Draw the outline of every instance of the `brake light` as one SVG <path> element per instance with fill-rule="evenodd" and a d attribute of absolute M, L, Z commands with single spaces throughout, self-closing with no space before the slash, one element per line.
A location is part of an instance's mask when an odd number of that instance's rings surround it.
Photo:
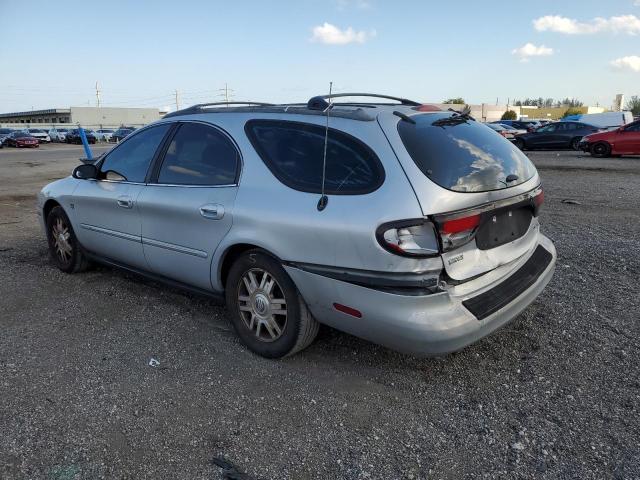
<path fill-rule="evenodd" d="M 437 221 L 439 228 L 441 244 L 444 251 L 452 250 L 469 242 L 474 238 L 480 223 L 481 214 L 471 214 L 471 215 L 451 217 L 445 216 L 438 218 Z"/>
<path fill-rule="evenodd" d="M 380 245 L 389 252 L 400 255 L 410 257 L 427 257 L 434 256 L 439 254 L 438 242 L 434 225 L 429 221 L 421 218 L 419 219 L 391 222 L 380 225 L 376 231 L 376 237 Z"/>
<path fill-rule="evenodd" d="M 451 220 L 445 220 L 442 224 L 441 229 L 442 233 L 446 233 L 450 234 L 454 233 L 458 233 L 475 229 L 479 224 L 480 218 L 480 214 L 470 216 Z"/>
<path fill-rule="evenodd" d="M 544 201 L 544 192 L 541 186 L 538 190 L 534 195 L 533 197 L 534 209 L 534 215 L 537 216 L 540 208 L 542 205 Z"/>
<path fill-rule="evenodd" d="M 442 111 L 442 109 L 437 106 L 433 105 L 425 104 L 423 104 L 419 106 L 414 108 L 416 111 L 427 112 L 438 111 Z"/>

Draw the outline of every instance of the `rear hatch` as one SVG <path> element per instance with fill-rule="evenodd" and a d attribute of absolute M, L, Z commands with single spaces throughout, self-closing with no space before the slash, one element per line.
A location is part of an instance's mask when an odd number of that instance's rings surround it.
<path fill-rule="evenodd" d="M 440 251 L 447 274 L 454 280 L 469 279 L 517 259 L 535 247 L 538 231 L 537 212 L 543 197 L 536 168 L 521 151 L 497 132 L 465 115 L 449 112 L 433 112 L 425 113 L 403 110 L 404 116 L 380 114 L 378 120 L 395 152 L 416 194 L 424 214 L 434 223 L 439 239 Z"/>

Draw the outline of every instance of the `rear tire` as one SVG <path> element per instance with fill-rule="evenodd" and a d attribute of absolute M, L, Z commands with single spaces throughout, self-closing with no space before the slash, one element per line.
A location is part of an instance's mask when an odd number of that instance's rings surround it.
<path fill-rule="evenodd" d="M 295 354 L 310 345 L 318 334 L 319 324 L 312 316 L 294 283 L 277 260 L 264 252 L 256 249 L 247 252 L 237 259 L 230 269 L 226 283 L 226 302 L 233 328 L 243 344 L 253 352 L 267 358 L 280 358 Z"/>
<path fill-rule="evenodd" d="M 591 145 L 590 151 L 591 155 L 598 158 L 602 158 L 610 156 L 611 152 L 611 146 L 606 142 L 598 142 Z"/>
<path fill-rule="evenodd" d="M 46 220 L 48 245 L 51 258 L 59 269 L 66 273 L 77 273 L 86 270 L 89 266 L 89 262 L 84 254 L 76 237 L 70 222 L 62 207 L 56 206 L 49 213 Z"/>
<path fill-rule="evenodd" d="M 583 137 L 576 137 L 572 139 L 570 143 L 570 146 L 573 150 L 578 151 L 580 150 L 579 144 L 582 138 Z"/>

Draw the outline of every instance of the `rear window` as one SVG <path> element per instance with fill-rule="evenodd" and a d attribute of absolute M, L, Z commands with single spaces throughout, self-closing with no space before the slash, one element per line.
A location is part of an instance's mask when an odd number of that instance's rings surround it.
<path fill-rule="evenodd" d="M 269 120 L 254 120 L 247 123 L 245 130 L 254 147 L 271 172 L 284 184 L 299 191 L 314 193 L 321 193 L 325 130 L 323 126 L 291 121 Z M 368 146 L 346 133 L 330 128 L 328 132 L 327 145 L 325 185 L 325 193 L 338 195 L 370 193 L 378 188 L 384 181 L 384 170 L 378 158 Z"/>
<path fill-rule="evenodd" d="M 398 121 L 398 132 L 408 152 L 420 170 L 435 183 L 447 189 L 459 192 L 479 192 L 502 189 L 520 184 L 532 178 L 536 172 L 535 167 L 523 153 L 510 142 L 481 123 L 471 120 L 447 121 L 452 115 L 447 112 L 411 116 L 415 124 L 405 121 Z M 510 175 L 517 175 L 517 180 L 507 183 L 506 178 Z"/>

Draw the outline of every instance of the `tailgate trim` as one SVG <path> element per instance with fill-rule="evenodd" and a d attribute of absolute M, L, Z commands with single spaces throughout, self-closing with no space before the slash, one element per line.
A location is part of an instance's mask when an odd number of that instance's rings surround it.
<path fill-rule="evenodd" d="M 511 302 L 533 285 L 540 276 L 546 269 L 551 262 L 553 258 L 552 254 L 539 244 L 538 246 L 527 262 L 513 274 L 496 286 L 489 290 L 475 297 L 469 299 L 462 302 L 463 306 L 468 310 L 479 320 L 483 320 Z"/>

